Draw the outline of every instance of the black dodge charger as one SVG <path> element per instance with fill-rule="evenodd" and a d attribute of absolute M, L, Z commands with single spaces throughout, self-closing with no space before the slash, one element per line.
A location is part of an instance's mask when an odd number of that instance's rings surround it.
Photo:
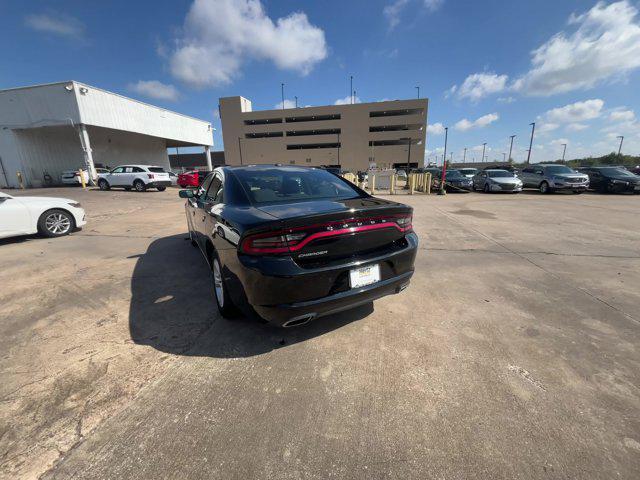
<path fill-rule="evenodd" d="M 216 302 L 223 317 L 232 317 L 238 309 L 248 314 L 256 313 L 268 322 L 285 327 L 303 324 L 313 319 L 355 307 L 389 294 L 398 293 L 407 287 L 413 273 L 418 239 L 412 228 L 412 207 L 373 197 L 342 178 L 322 169 L 306 167 L 261 165 L 238 167 L 219 167 L 209 175 L 197 191 L 181 190 L 180 196 L 187 199 L 185 207 L 189 232 L 193 244 L 199 246 L 211 269 Z"/>

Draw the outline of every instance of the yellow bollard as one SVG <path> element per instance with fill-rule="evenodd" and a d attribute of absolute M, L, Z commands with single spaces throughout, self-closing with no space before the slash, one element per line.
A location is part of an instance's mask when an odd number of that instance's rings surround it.
<path fill-rule="evenodd" d="M 22 175 L 20 171 L 16 171 L 16 174 L 17 176 L 20 189 L 24 189 L 25 188 L 24 186 L 23 179 Z"/>
<path fill-rule="evenodd" d="M 396 177 L 395 175 L 391 175 L 389 181 L 390 179 L 390 193 L 391 195 L 395 194 L 395 185 Z"/>
<path fill-rule="evenodd" d="M 415 184 L 415 176 L 414 174 L 410 174 L 408 178 L 409 186 L 409 194 L 413 196 Z"/>
<path fill-rule="evenodd" d="M 375 175 L 370 175 L 370 180 L 369 178 L 370 184 L 370 189 L 371 195 L 374 195 L 375 185 Z"/>
<path fill-rule="evenodd" d="M 81 182 L 83 190 L 84 189 L 86 189 L 86 183 L 84 178 L 84 174 L 82 169 L 80 169 L 79 172 Z"/>
<path fill-rule="evenodd" d="M 431 177 L 431 173 L 427 173 L 426 176 L 426 193 L 429 194 L 431 193 L 431 183 L 432 185 Z"/>

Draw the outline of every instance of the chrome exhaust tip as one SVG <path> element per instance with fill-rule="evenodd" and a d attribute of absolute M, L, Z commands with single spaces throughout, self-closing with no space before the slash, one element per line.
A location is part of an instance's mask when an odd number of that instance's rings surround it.
<path fill-rule="evenodd" d="M 285 328 L 300 326 L 308 323 L 316 317 L 316 313 L 312 313 L 308 314 L 302 315 L 289 320 L 282 325 Z"/>

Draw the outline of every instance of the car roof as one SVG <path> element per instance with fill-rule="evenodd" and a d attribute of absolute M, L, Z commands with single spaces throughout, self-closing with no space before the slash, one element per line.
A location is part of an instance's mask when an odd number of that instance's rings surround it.
<path fill-rule="evenodd" d="M 483 171 L 487 172 L 498 171 L 502 171 L 510 173 L 512 173 L 505 169 L 487 169 Z"/>

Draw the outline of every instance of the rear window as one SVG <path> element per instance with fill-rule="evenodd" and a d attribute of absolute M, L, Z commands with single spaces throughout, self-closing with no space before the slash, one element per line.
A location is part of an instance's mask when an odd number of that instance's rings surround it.
<path fill-rule="evenodd" d="M 356 198 L 361 196 L 360 192 L 353 188 L 349 183 L 322 169 L 278 168 L 266 168 L 262 169 L 239 169 L 233 171 L 253 204 L 259 205 L 328 199 L 333 200 Z"/>
<path fill-rule="evenodd" d="M 159 173 L 165 173 L 165 170 L 161 167 L 148 167 L 148 169 L 150 172 Z"/>

